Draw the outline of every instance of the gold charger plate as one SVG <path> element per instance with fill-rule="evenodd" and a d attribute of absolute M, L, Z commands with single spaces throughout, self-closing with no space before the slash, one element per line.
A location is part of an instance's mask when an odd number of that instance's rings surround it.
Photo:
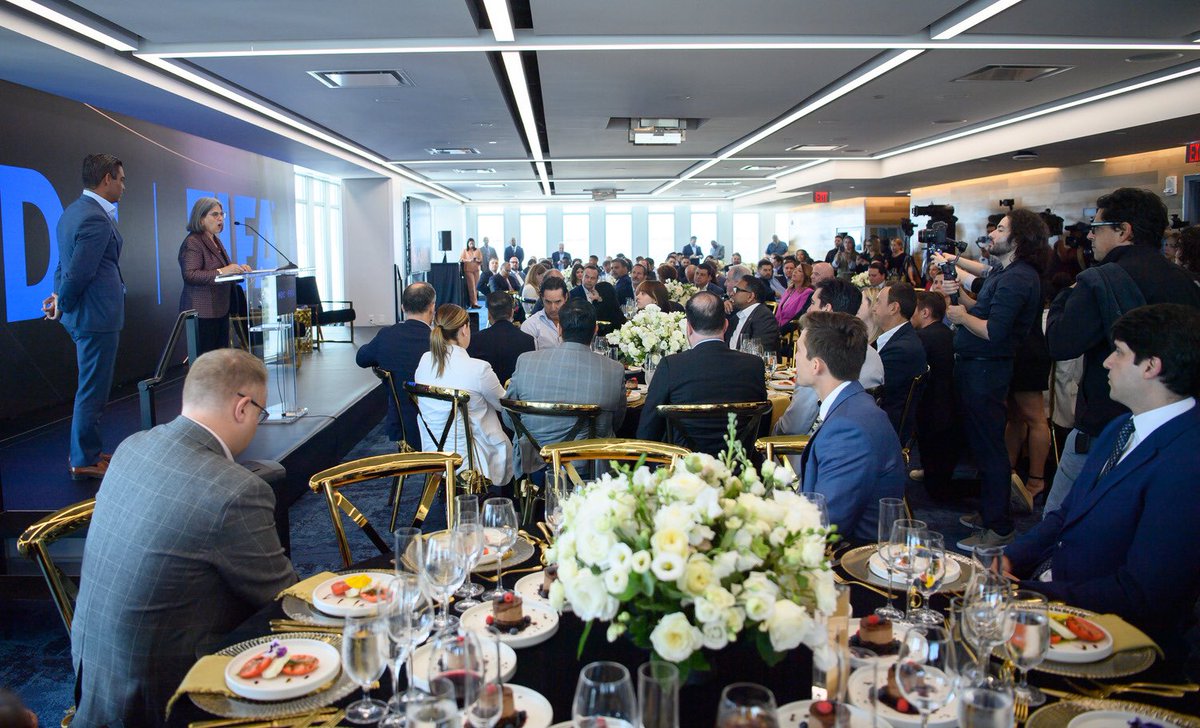
<path fill-rule="evenodd" d="M 1087 712 L 1104 710 L 1140 713 L 1159 720 L 1168 721 L 1184 728 L 1200 728 L 1200 719 L 1153 706 L 1130 702 L 1082 698 L 1077 700 L 1059 702 L 1043 707 L 1029 716 L 1025 728 L 1064 728 L 1074 718 Z"/>
<path fill-rule="evenodd" d="M 880 578 L 870 571 L 868 563 L 870 557 L 876 553 L 878 546 L 874 544 L 870 544 L 849 550 L 842 555 L 840 565 L 849 574 L 856 579 L 886 589 L 890 587 L 899 594 L 900 590 L 896 585 L 889 585 L 886 579 Z M 973 564 L 970 558 L 946 550 L 946 557 L 958 563 L 960 567 L 960 577 L 952 582 L 945 582 L 936 592 L 940 593 L 959 591 L 965 588 L 973 573 Z"/>
<path fill-rule="evenodd" d="M 358 687 L 343 669 L 329 686 L 299 698 L 290 700 L 265 702 L 230 696 L 203 694 L 188 694 L 191 701 L 202 710 L 217 716 L 228 718 L 273 719 L 299 716 L 329 705 L 353 693 Z M 233 657 L 248 649 L 268 644 L 280 635 L 268 635 L 243 642 L 220 650 L 216 655 Z M 291 634 L 287 637 L 312 639 L 328 643 L 340 652 L 342 639 L 340 635 L 306 632 Z"/>
<path fill-rule="evenodd" d="M 1090 663 L 1067 663 L 1045 660 L 1033 669 L 1045 673 L 1069 677 L 1097 679 L 1109 679 L 1129 676 L 1141 673 L 1153 665 L 1157 657 L 1155 650 L 1151 646 L 1117 652 L 1102 660 Z M 1053 611 L 1076 615 L 1092 620 L 1098 615 L 1088 610 L 1057 604 L 1051 606 Z"/>
<path fill-rule="evenodd" d="M 512 567 L 523 563 L 533 556 L 535 551 L 534 545 L 522 537 L 518 537 L 517 542 L 501 560 L 502 567 L 507 570 Z M 496 571 L 497 565 L 495 561 L 488 561 L 477 566 L 472 570 L 472 574 L 492 574 Z M 434 534 L 424 534 L 423 538 L 427 538 Z"/>
<path fill-rule="evenodd" d="M 293 596 L 288 595 L 283 598 L 281 606 L 286 615 L 295 621 L 314 626 L 341 628 L 344 624 L 344 618 L 324 614 L 310 603 Z M 367 573 L 392 574 L 392 570 L 384 569 L 352 569 L 335 572 L 340 575 L 345 575 L 359 573 Z"/>

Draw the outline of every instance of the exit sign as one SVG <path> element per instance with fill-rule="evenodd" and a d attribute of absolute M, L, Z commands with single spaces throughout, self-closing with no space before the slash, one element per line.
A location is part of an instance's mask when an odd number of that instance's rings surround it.
<path fill-rule="evenodd" d="M 1196 163 L 1200 162 L 1200 141 L 1195 141 L 1188 144 L 1186 148 L 1186 163 Z"/>
<path fill-rule="evenodd" d="M 829 191 L 814 191 L 813 196 L 813 201 L 816 203 L 829 203 Z"/>

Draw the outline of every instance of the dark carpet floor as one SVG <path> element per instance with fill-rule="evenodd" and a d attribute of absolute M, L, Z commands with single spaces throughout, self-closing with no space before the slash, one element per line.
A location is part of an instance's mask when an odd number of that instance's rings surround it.
<path fill-rule="evenodd" d="M 54 607 L 49 601 L 0 600 L 0 685 L 14 691 L 39 715 L 42 725 L 56 725 L 72 702 L 73 678 L 68 637 Z M 293 563 L 301 579 L 325 569 L 338 569 L 341 563 L 324 499 L 316 493 L 305 493 L 290 510 Z M 945 535 L 948 547 L 970 531 L 958 523 L 959 516 L 977 507 L 977 482 L 962 480 L 962 498 L 952 503 L 934 503 L 919 482 L 909 482 L 908 496 L 914 515 Z M 381 480 L 358 485 L 345 493 L 380 531 L 385 534 L 390 514 L 388 507 L 389 482 Z M 346 460 L 393 452 L 395 447 L 380 425 L 373 430 L 347 455 Z M 399 523 L 412 519 L 420 496 L 421 480 L 413 478 L 404 487 Z M 348 523 L 346 529 L 355 561 L 375 555 L 377 550 L 359 529 Z M 424 530 L 438 530 L 445 526 L 444 504 L 439 500 L 432 508 Z M 1018 519 L 1018 531 L 1028 530 L 1036 521 L 1036 514 Z"/>

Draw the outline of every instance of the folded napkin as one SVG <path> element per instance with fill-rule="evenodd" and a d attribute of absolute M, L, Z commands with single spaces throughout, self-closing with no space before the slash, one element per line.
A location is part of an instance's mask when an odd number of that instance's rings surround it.
<path fill-rule="evenodd" d="M 280 600 L 287 596 L 291 596 L 306 602 L 311 603 L 312 599 L 312 595 L 315 588 L 327 580 L 338 576 L 331 572 L 326 571 L 317 574 L 295 584 L 285 589 L 278 594 L 276 599 Z"/>
<path fill-rule="evenodd" d="M 1154 641 L 1138 628 L 1130 624 L 1115 614 L 1095 615 L 1091 620 L 1109 632 L 1113 639 L 1114 645 L 1114 653 L 1146 647 L 1152 647 L 1161 659 L 1165 657 L 1163 651 Z"/>
<path fill-rule="evenodd" d="M 233 658 L 229 656 L 211 655 L 201 658 L 189 671 L 168 702 L 166 709 L 168 717 L 174 702 L 185 694 L 200 694 L 234 696 L 227 686 L 225 679 L 225 669 Z"/>

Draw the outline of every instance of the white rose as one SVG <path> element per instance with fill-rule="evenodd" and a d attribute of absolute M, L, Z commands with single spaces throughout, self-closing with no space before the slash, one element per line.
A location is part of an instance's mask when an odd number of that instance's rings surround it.
<path fill-rule="evenodd" d="M 833 614 L 836 610 L 838 597 L 832 573 L 827 571 L 809 574 L 809 584 L 815 593 L 817 610 L 826 615 Z"/>
<path fill-rule="evenodd" d="M 769 619 L 773 611 L 775 603 L 770 595 L 759 592 L 744 592 L 745 596 L 743 602 L 747 618 L 756 622 L 763 622 Z"/>
<path fill-rule="evenodd" d="M 581 620 L 588 621 L 594 619 L 606 621 L 614 616 L 619 606 L 618 601 L 607 593 L 602 579 L 597 575 L 585 570 L 580 572 L 572 582 L 565 584 L 566 596 L 576 614 Z"/>
<path fill-rule="evenodd" d="M 558 612 L 562 612 L 565 600 L 565 589 L 562 580 L 555 580 L 551 585 L 549 593 L 549 601 L 551 608 Z"/>
<path fill-rule="evenodd" d="M 744 611 L 740 608 L 734 608 L 726 612 L 726 625 L 729 631 L 734 634 L 740 633 L 744 627 L 746 615 Z"/>
<path fill-rule="evenodd" d="M 778 594 L 779 588 L 764 572 L 754 572 L 749 575 L 743 583 L 743 589 L 747 592 L 764 594 L 774 601 Z"/>
<path fill-rule="evenodd" d="M 717 580 L 723 580 L 735 571 L 738 558 L 738 556 L 735 552 L 727 551 L 721 553 L 713 559 L 713 565 L 714 575 Z"/>
<path fill-rule="evenodd" d="M 577 558 L 586 564 L 599 567 L 604 566 L 610 552 L 616 542 L 614 534 L 610 531 L 589 530 L 579 535 L 576 547 Z"/>
<path fill-rule="evenodd" d="M 724 624 L 713 622 L 704 625 L 701 630 L 703 647 L 714 650 L 719 650 L 724 648 L 729 642 L 729 637 Z"/>
<path fill-rule="evenodd" d="M 617 542 L 610 550 L 606 560 L 609 568 L 613 569 L 628 570 L 633 553 L 631 548 L 626 544 L 622 542 Z"/>
<path fill-rule="evenodd" d="M 658 531 L 652 536 L 651 543 L 653 551 L 657 554 L 670 553 L 681 556 L 687 553 L 689 541 L 685 532 L 677 528 L 666 528 Z"/>
<path fill-rule="evenodd" d="M 814 628 L 815 623 L 808 611 L 789 600 L 780 600 L 775 603 L 770 616 L 767 621 L 767 626 L 772 648 L 778 652 L 783 652 L 798 647 Z"/>
<path fill-rule="evenodd" d="M 604 574 L 604 581 L 606 590 L 614 596 L 618 596 L 624 593 L 629 583 L 628 571 L 620 569 L 611 569 Z"/>
<path fill-rule="evenodd" d="M 676 582 L 684 572 L 685 563 L 682 556 L 676 553 L 664 552 L 655 556 L 651 564 L 651 569 L 655 577 L 661 582 Z"/>
<path fill-rule="evenodd" d="M 650 640 L 655 651 L 662 659 L 676 663 L 684 661 L 702 645 L 702 638 L 700 632 L 688 622 L 687 618 L 683 613 L 675 612 L 664 616 L 651 633 Z"/>
<path fill-rule="evenodd" d="M 722 613 L 712 602 L 704 598 L 698 598 L 694 603 L 694 611 L 696 620 L 701 624 L 705 624 L 719 621 L 723 623 L 724 621 Z"/>
<path fill-rule="evenodd" d="M 677 585 L 685 593 L 691 596 L 700 596 L 715 582 L 715 576 L 711 564 L 702 556 L 696 556 L 692 557 L 687 563 Z"/>
<path fill-rule="evenodd" d="M 652 558 L 649 552 L 644 550 L 640 550 L 632 554 L 630 561 L 631 568 L 634 573 L 642 574 L 650 569 L 652 562 Z"/>

